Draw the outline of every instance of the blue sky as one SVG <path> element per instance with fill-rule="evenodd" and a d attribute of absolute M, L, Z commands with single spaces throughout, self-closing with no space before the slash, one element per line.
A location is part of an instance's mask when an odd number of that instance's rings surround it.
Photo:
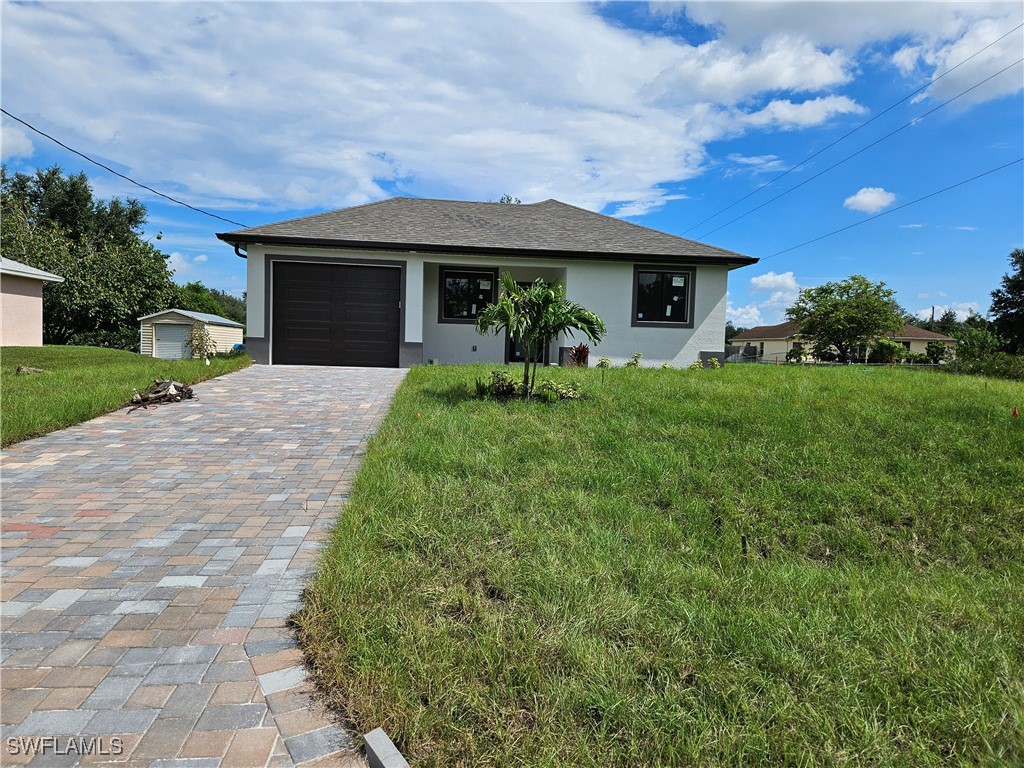
<path fill-rule="evenodd" d="M 1017 2 L 703 3 L 3 3 L 2 101 L 4 109 L 132 178 L 226 218 L 252 225 L 400 195 L 493 201 L 506 192 L 527 202 L 554 198 L 761 258 L 762 262 L 730 274 L 729 317 L 740 325 L 778 322 L 800 288 L 858 273 L 889 284 L 909 311 L 988 309 L 989 294 L 1008 267 L 1007 254 L 1024 243 L 1024 168 L 1019 164 L 796 250 L 783 251 L 1021 158 L 1024 152 L 1024 35 L 1024 6 Z M 58 165 L 88 172 L 99 196 L 136 196 L 150 208 L 150 233 L 161 231 L 179 282 L 194 280 L 239 294 L 244 288 L 244 262 L 213 235 L 234 227 L 161 200 L 106 173 L 4 117 L 2 154 L 11 171 Z M 982 49 L 980 54 L 889 112 L 881 112 Z M 721 211 L 799 162 L 805 164 L 718 216 Z M 814 179 L 822 171 L 916 119 L 915 123 Z M 807 158 L 871 118 L 876 120 L 812 160 Z M 731 221 L 802 182 L 800 187 L 736 221 Z"/>

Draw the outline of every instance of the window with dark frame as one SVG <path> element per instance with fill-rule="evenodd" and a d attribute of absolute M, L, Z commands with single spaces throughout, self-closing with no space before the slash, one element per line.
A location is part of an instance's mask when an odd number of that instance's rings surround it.
<path fill-rule="evenodd" d="M 441 319 L 455 321 L 474 321 L 485 306 L 494 302 L 497 285 L 496 272 L 458 269 L 442 269 L 441 278 Z"/>
<path fill-rule="evenodd" d="M 641 323 L 660 323 L 685 324 L 690 322 L 690 306 L 691 272 L 682 272 L 660 271 L 642 269 L 636 271 L 636 294 L 634 322 Z"/>

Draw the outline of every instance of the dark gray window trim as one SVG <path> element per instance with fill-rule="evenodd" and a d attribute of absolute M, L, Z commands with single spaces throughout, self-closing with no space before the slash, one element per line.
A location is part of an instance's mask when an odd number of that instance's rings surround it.
<path fill-rule="evenodd" d="M 441 264 L 438 268 L 438 323 L 445 324 L 453 324 L 476 325 L 476 318 L 445 318 L 444 312 L 445 271 L 451 271 L 487 274 L 492 275 L 492 292 L 491 303 L 497 299 L 499 268 L 486 267 L 473 265 Z"/>
<path fill-rule="evenodd" d="M 272 355 L 273 342 L 272 338 L 273 266 L 275 262 L 288 262 L 318 264 L 389 267 L 399 269 L 401 274 L 400 281 L 400 347 L 406 343 L 406 309 L 408 305 L 406 293 L 407 275 L 407 262 L 402 260 L 367 259 L 348 257 L 310 257 L 267 253 L 264 257 L 264 338 L 268 346 L 267 357 L 268 364 L 273 364 Z"/>
<path fill-rule="evenodd" d="M 659 264 L 634 264 L 632 283 L 631 327 L 673 328 L 694 329 L 696 269 L 691 266 L 678 266 Z M 688 316 L 686 321 L 682 322 L 650 321 L 636 320 L 637 306 L 638 281 L 640 272 L 652 272 L 686 274 L 689 286 L 687 301 Z"/>

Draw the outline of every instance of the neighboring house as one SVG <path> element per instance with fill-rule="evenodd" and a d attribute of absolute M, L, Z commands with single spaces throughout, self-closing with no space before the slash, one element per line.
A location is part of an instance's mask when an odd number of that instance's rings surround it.
<path fill-rule="evenodd" d="M 730 345 L 744 347 L 744 356 L 758 358 L 771 361 L 785 361 L 787 353 L 792 349 L 806 346 L 809 350 L 811 345 L 801 341 L 795 322 L 785 322 L 777 325 L 755 327 L 734 336 L 730 341 Z M 901 344 L 910 352 L 924 354 L 929 343 L 937 341 L 944 343 L 948 349 L 955 350 L 956 340 L 946 335 L 935 333 L 910 324 L 904 324 L 901 332 L 886 335 Z"/>
<path fill-rule="evenodd" d="M 0 256 L 0 294 L 2 298 L 0 314 L 0 346 L 43 346 L 43 308 L 42 293 L 45 282 L 62 283 L 64 278 Z"/>
<path fill-rule="evenodd" d="M 645 363 L 688 364 L 702 356 L 723 356 L 728 271 L 758 260 L 551 200 L 523 205 L 395 198 L 385 201 L 216 235 L 248 260 L 248 349 L 256 362 L 269 363 L 403 367 L 418 363 L 514 362 L 523 358 L 505 336 L 478 335 L 474 320 L 485 305 L 496 300 L 500 274 L 507 272 L 519 282 L 562 280 L 569 298 L 601 316 L 607 327 L 607 338 L 592 350 L 591 359 L 604 355 L 621 364 L 635 351 L 643 352 Z M 554 363 L 565 347 L 587 339 L 556 339 L 546 354 Z"/>
<path fill-rule="evenodd" d="M 140 324 L 140 353 L 145 356 L 150 356 L 165 359 L 181 359 L 195 356 L 186 343 L 194 323 L 199 323 L 205 326 L 217 352 L 230 352 L 235 344 L 243 342 L 243 326 L 235 321 L 215 315 L 178 309 L 170 309 L 139 318 Z"/>

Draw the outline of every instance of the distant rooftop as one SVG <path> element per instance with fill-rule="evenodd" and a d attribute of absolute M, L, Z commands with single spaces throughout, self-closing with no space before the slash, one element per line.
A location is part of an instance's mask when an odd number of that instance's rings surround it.
<path fill-rule="evenodd" d="M 789 339 L 799 334 L 796 322 L 788 321 L 780 324 L 765 326 L 758 326 L 742 332 L 731 338 L 730 342 L 743 341 L 761 341 Z M 954 341 L 952 337 L 927 330 L 914 325 L 905 323 L 898 334 L 886 334 L 895 339 L 903 340 L 918 339 L 932 341 Z"/>

